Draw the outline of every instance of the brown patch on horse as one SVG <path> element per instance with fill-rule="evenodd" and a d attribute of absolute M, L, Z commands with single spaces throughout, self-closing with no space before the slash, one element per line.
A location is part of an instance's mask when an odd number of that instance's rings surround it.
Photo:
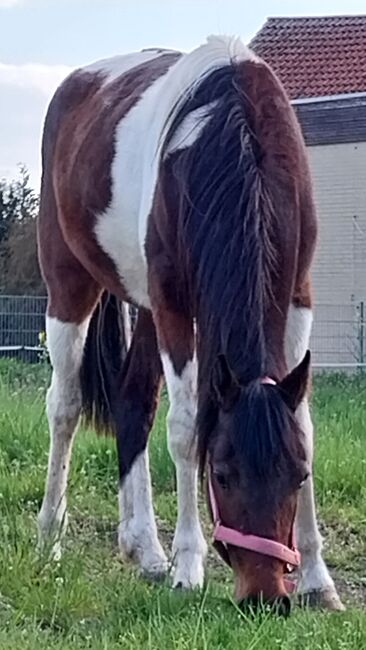
<path fill-rule="evenodd" d="M 192 306 L 188 306 L 187 295 L 187 288 L 178 269 L 176 257 L 171 256 L 171 251 L 176 249 L 177 233 L 177 223 L 173 217 L 178 189 L 172 178 L 166 179 L 166 170 L 162 168 L 154 197 L 151 215 L 149 220 L 146 241 L 146 251 L 148 262 L 148 276 L 149 292 L 153 307 L 154 319 L 159 335 L 159 341 L 160 349 L 168 354 L 176 373 L 179 377 L 188 361 L 192 360 L 194 353 L 194 340 Z M 169 188 L 168 194 L 164 191 Z"/>
<path fill-rule="evenodd" d="M 52 167 L 54 144 L 57 134 L 57 123 L 52 119 L 52 115 L 49 110 L 45 125 L 42 150 L 43 166 L 40 207 L 37 226 L 38 250 L 39 262 L 43 278 L 47 287 L 48 297 L 47 313 L 51 317 L 55 317 L 64 322 L 73 322 L 78 324 L 84 321 L 94 309 L 101 292 L 99 285 L 75 256 L 65 242 L 59 223 L 57 215 L 57 208 L 52 178 Z"/>
<path fill-rule="evenodd" d="M 289 102 L 283 86 L 267 65 L 263 62 L 258 63 L 247 61 L 238 65 L 238 83 L 245 97 L 245 109 L 249 127 L 253 137 L 253 145 L 259 172 L 263 176 L 272 205 L 271 212 L 275 206 L 276 214 L 273 220 L 278 272 L 273 273 L 271 280 L 273 298 L 266 317 L 265 328 L 268 344 L 276 358 L 277 378 L 282 379 L 286 370 L 283 347 L 283 335 L 287 311 L 292 299 L 294 304 L 311 305 L 310 283 L 308 276 L 316 243 L 317 231 L 317 220 L 313 197 L 306 149 L 295 113 Z M 273 97 L 272 101 L 268 102 L 268 97 Z"/>
<path fill-rule="evenodd" d="M 167 353 L 173 365 L 176 375 L 181 375 L 188 361 L 192 360 L 194 352 L 194 342 L 193 321 L 183 313 L 178 313 L 170 310 L 166 303 L 162 302 L 157 309 L 154 310 L 154 319 L 159 335 L 159 343 L 161 351 Z"/>
<path fill-rule="evenodd" d="M 264 63 L 245 62 L 238 67 L 242 69 L 242 86 L 248 99 L 247 113 L 261 151 L 267 152 L 261 158 L 261 165 L 267 173 L 267 182 L 271 182 L 271 168 L 277 170 L 274 176 L 276 184 L 282 179 L 278 177 L 279 168 L 284 173 L 283 182 L 292 177 L 297 180 L 293 187 L 299 214 L 293 216 L 299 221 L 299 238 L 297 243 L 292 241 L 297 250 L 297 264 L 294 289 L 294 303 L 298 296 L 300 300 L 299 306 L 311 307 L 312 303 L 309 270 L 313 260 L 318 234 L 318 223 L 308 156 L 298 120 L 281 83 L 272 70 Z M 275 195 L 278 200 L 283 195 L 285 201 L 286 194 L 280 185 Z M 269 111 L 268 99 L 269 93 L 276 98 Z M 294 223 L 288 223 L 288 233 L 293 229 Z M 289 213 L 284 205 L 284 214 Z M 274 192 L 276 188 L 272 186 L 270 192 Z M 277 202 L 276 207 L 282 204 Z"/>
<path fill-rule="evenodd" d="M 313 304 L 312 287 L 311 280 L 308 274 L 304 281 L 300 284 L 295 285 L 295 288 L 293 298 L 293 305 L 297 308 L 305 308 L 312 309 Z"/>
<path fill-rule="evenodd" d="M 45 124 L 43 144 L 43 173 L 39 229 L 40 255 L 47 285 L 52 277 L 58 276 L 57 268 L 63 267 L 58 281 L 68 285 L 68 270 L 70 259 L 75 258 L 97 284 L 125 301 L 128 297 L 113 262 L 97 243 L 94 233 L 96 215 L 102 213 L 108 206 L 112 198 L 111 177 L 111 167 L 115 153 L 115 134 L 118 124 L 136 104 L 145 91 L 176 62 L 180 55 L 176 53 L 165 53 L 124 73 L 109 83 L 102 71 L 95 73 L 79 70 L 70 75 L 57 91 L 50 105 Z M 74 320 L 74 307 L 69 313 L 63 305 L 64 318 Z M 52 258 L 48 256 L 49 245 L 53 250 Z M 80 266 L 74 264 L 80 272 Z M 67 254 L 67 247 L 72 254 Z M 55 304 L 53 311 L 57 311 Z"/>

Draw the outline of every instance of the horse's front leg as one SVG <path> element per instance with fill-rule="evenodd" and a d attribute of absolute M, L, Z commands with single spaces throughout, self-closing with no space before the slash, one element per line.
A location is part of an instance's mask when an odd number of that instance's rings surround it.
<path fill-rule="evenodd" d="M 332 610 L 340 610 L 344 609 L 331 576 L 322 556 L 322 540 L 317 523 L 313 479 L 310 475 L 299 492 L 298 509 L 296 520 L 296 530 L 299 549 L 301 553 L 301 577 L 299 585 L 299 591 L 302 602 Z M 287 327 L 286 346 L 286 351 L 289 368 L 295 367 L 303 357 L 309 344 L 312 316 L 311 310 L 305 306 L 298 306 L 292 305 L 289 310 Z M 313 462 L 313 426 L 310 414 L 308 400 L 304 399 L 297 409 L 296 416 L 304 435 L 304 445 L 310 466 Z"/>
<path fill-rule="evenodd" d="M 193 320 L 177 309 L 173 310 L 161 291 L 157 291 L 158 296 L 153 307 L 154 317 L 157 329 L 161 355 L 167 386 L 170 404 L 167 422 L 169 451 L 176 468 L 178 508 L 178 515 L 172 550 L 173 556 L 173 583 L 175 587 L 191 588 L 202 586 L 204 577 L 204 563 L 207 552 L 207 546 L 200 526 L 197 499 L 197 476 L 198 472 L 197 449 L 195 434 L 197 367 L 194 349 L 194 341 Z"/>
<path fill-rule="evenodd" d="M 197 502 L 197 447 L 195 437 L 196 394 L 196 362 L 194 358 L 187 358 L 186 363 L 180 369 L 174 362 L 174 353 L 162 352 L 162 360 L 168 389 L 170 404 L 167 422 L 169 452 L 175 464 L 177 481 L 178 515 L 172 551 L 174 566 L 174 586 L 191 587 L 202 586 L 204 575 L 204 562 L 207 551 L 207 546 L 202 533 L 199 517 Z"/>

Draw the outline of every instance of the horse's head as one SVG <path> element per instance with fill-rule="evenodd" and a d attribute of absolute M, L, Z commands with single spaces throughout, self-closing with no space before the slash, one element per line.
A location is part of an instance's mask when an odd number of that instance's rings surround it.
<path fill-rule="evenodd" d="M 280 613 L 289 614 L 288 583 L 283 579 L 289 564 L 295 566 L 300 562 L 294 544 L 293 531 L 298 491 L 310 471 L 306 458 L 301 431 L 295 419 L 295 410 L 304 397 L 309 379 L 310 352 L 300 364 L 278 384 L 265 377 L 242 387 L 231 372 L 224 357 L 220 357 L 214 368 L 211 387 L 211 403 L 215 404 L 214 417 L 201 440 L 201 463 L 207 456 L 208 466 L 208 488 L 210 506 L 215 526 L 214 538 L 216 547 L 233 569 L 235 576 L 235 597 L 242 604 L 275 603 Z"/>

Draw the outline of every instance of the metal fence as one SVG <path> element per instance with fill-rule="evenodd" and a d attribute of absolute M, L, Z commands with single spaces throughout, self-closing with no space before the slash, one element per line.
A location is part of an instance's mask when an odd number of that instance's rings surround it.
<path fill-rule="evenodd" d="M 315 316 L 311 344 L 314 366 L 321 368 L 347 369 L 366 368 L 366 303 L 361 302 L 341 305 L 319 304 L 315 306 Z M 42 350 L 39 346 L 39 333 L 45 329 L 45 320 L 46 298 L 38 296 L 11 296 L 1 295 L 0 300 L 0 356 L 16 356 L 28 361 L 37 361 Z"/>
<path fill-rule="evenodd" d="M 341 305 L 319 304 L 315 306 L 311 345 L 314 366 L 322 368 L 350 369 L 355 368 L 366 368 L 366 304 L 361 302 Z"/>
<path fill-rule="evenodd" d="M 20 296 L 0 295 L 0 356 L 15 357 L 28 361 L 34 362 L 38 360 L 41 352 L 39 341 L 39 333 L 45 330 L 45 315 L 47 300 L 45 296 Z"/>

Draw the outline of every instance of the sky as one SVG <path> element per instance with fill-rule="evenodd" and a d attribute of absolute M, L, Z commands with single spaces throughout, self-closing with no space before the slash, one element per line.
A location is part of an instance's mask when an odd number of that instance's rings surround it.
<path fill-rule="evenodd" d="M 239 35 L 247 43 L 269 16 L 361 14 L 366 12 L 366 0 L 109 0 L 0 0 L 0 178 L 12 178 L 17 174 L 17 163 L 25 163 L 30 171 L 32 184 L 38 191 L 40 174 L 40 141 L 45 111 L 54 91 L 62 80 L 73 68 L 103 58 L 155 46 L 172 48 L 187 51 L 201 44 L 209 34 L 220 33 Z"/>

